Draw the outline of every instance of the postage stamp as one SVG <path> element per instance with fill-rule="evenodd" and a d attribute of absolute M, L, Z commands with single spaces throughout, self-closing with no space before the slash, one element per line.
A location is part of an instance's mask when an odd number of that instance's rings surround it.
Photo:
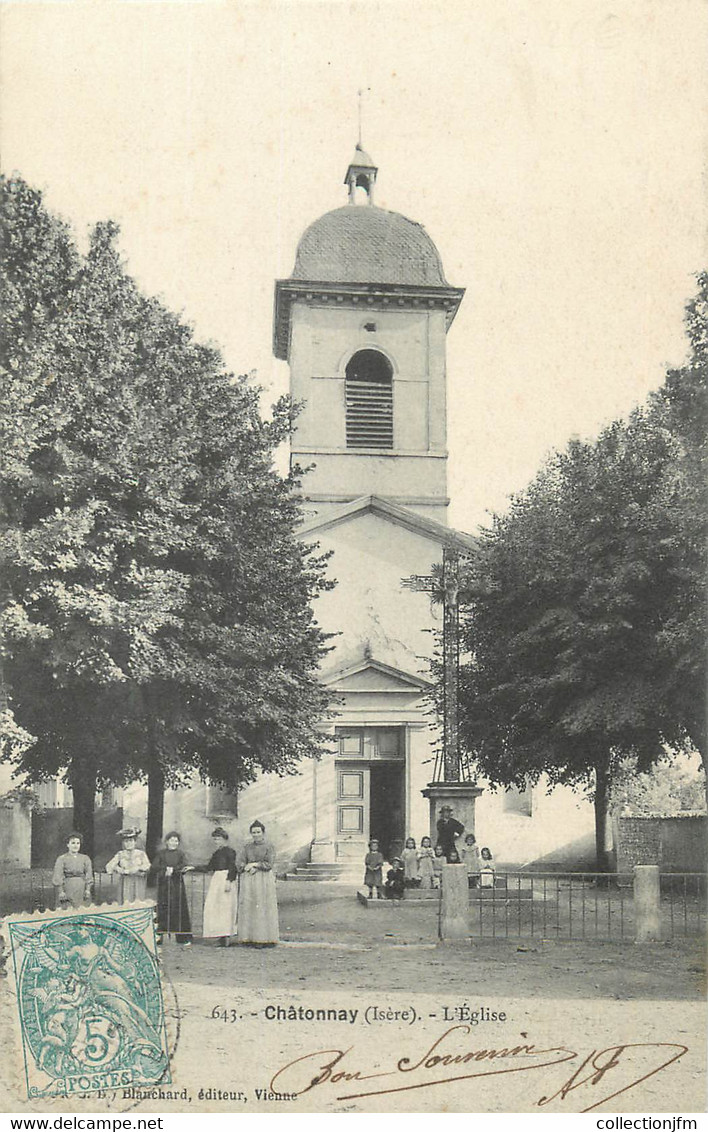
<path fill-rule="evenodd" d="M 9 916 L 3 923 L 3 934 L 16 992 L 16 1021 L 19 1026 L 27 1098 L 66 1097 L 171 1081 L 163 996 L 156 954 L 152 905 L 78 910 L 69 913 Z"/>

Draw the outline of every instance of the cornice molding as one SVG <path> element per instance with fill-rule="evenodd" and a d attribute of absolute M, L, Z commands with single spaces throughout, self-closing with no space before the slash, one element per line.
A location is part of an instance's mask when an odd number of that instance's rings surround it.
<path fill-rule="evenodd" d="M 400 309 L 436 309 L 445 311 L 447 330 L 454 319 L 465 292 L 464 288 L 402 284 L 335 283 L 287 279 L 275 281 L 273 350 L 276 357 L 288 361 L 290 340 L 290 313 L 293 303 L 298 300 L 313 306 L 341 306 L 352 308 L 383 310 Z"/>

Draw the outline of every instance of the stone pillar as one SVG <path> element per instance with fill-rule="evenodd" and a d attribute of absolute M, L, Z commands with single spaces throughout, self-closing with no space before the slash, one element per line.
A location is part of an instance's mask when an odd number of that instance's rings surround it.
<path fill-rule="evenodd" d="M 458 844 L 461 848 L 466 833 L 475 833 L 475 802 L 483 791 L 473 783 L 461 782 L 441 783 L 431 783 L 421 792 L 429 800 L 430 814 L 430 837 L 434 846 L 437 838 L 437 824 L 442 806 L 447 805 L 452 808 L 454 818 L 464 825 L 465 829 Z"/>
<path fill-rule="evenodd" d="M 635 927 L 635 942 L 644 942 L 660 940 L 661 935 L 660 904 L 660 871 L 658 865 L 636 865 L 634 869 L 634 905 Z"/>
<path fill-rule="evenodd" d="M 445 864 L 442 867 L 442 893 L 440 927 L 440 937 L 442 941 L 468 939 L 470 935 L 469 918 L 469 894 L 467 872 L 463 865 Z"/>
<path fill-rule="evenodd" d="M 313 838 L 310 855 L 311 863 L 332 863 L 336 861 L 335 834 L 336 780 L 335 775 L 335 756 L 326 755 L 320 760 L 314 762 L 313 797 Z"/>

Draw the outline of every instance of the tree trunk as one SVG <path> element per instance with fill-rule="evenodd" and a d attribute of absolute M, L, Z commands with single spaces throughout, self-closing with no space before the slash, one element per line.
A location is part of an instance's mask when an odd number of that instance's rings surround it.
<path fill-rule="evenodd" d="M 160 758 L 157 740 L 153 690 L 148 686 L 143 686 L 142 693 L 143 712 L 147 737 L 148 771 L 148 787 L 146 849 L 147 856 L 152 860 L 157 852 L 163 835 L 165 779 L 164 771 Z"/>
<path fill-rule="evenodd" d="M 599 872 L 609 872 L 609 864 L 606 843 L 607 812 L 609 785 L 609 777 L 606 763 L 602 763 L 595 766 L 595 792 L 594 799 L 595 821 L 596 867 Z"/>
<path fill-rule="evenodd" d="M 147 832 L 145 836 L 145 849 L 148 857 L 152 860 L 160 846 L 162 838 L 162 825 L 164 821 L 164 772 L 159 763 L 155 763 L 147 774 Z"/>
<path fill-rule="evenodd" d="M 156 762 L 148 772 L 148 789 L 146 851 L 151 861 L 156 853 L 163 835 L 164 807 L 165 777 L 162 767 Z"/>
<path fill-rule="evenodd" d="M 96 760 L 90 756 L 82 756 L 73 758 L 68 779 L 73 795 L 73 822 L 74 830 L 82 835 L 82 851 L 93 860 L 94 852 L 94 816 L 97 779 L 97 769 Z"/>

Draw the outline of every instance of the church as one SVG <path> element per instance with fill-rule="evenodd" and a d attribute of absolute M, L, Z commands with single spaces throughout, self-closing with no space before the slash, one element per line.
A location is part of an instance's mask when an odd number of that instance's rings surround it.
<path fill-rule="evenodd" d="M 451 538 L 463 550 L 475 547 L 471 536 L 452 531 L 447 525 L 446 338 L 465 291 L 448 283 L 436 247 L 421 225 L 374 204 L 377 167 L 359 145 L 345 174 L 346 203 L 316 220 L 300 238 L 291 277 L 275 282 L 273 353 L 289 363 L 291 396 L 302 405 L 291 444 L 290 463 L 305 468 L 302 537 L 331 554 L 327 568 L 336 585 L 317 600 L 317 618 L 324 631 L 335 634 L 320 677 L 335 697 L 336 718 L 326 722 L 330 755 L 304 764 L 296 777 L 265 776 L 235 797 L 203 785 L 167 794 L 164 822 L 183 831 L 186 843 L 204 841 L 214 823 L 235 824 L 238 838 L 256 816 L 265 822 L 284 868 L 318 866 L 318 875 L 359 873 L 369 839 L 378 838 L 386 855 L 400 850 L 406 835 L 419 839 L 428 832 L 428 804 L 422 793 L 431 777 L 438 734 L 430 719 L 428 662 L 441 614 L 429 595 L 403 586 L 405 577 L 429 575 Z M 123 809 L 138 818 L 138 798 L 126 790 Z"/>
<path fill-rule="evenodd" d="M 320 761 L 304 761 L 296 775 L 265 775 L 236 794 L 201 783 L 165 794 L 164 829 L 178 828 L 191 861 L 208 859 L 211 830 L 218 824 L 228 829 L 233 843 L 244 840 L 255 817 L 264 822 L 278 855 L 278 872 L 299 878 L 359 880 L 369 839 L 377 838 L 387 857 L 399 852 L 408 835 L 419 841 L 430 832 L 431 806 L 426 794 L 442 739 L 429 702 L 429 664 L 443 612 L 424 587 L 405 586 L 405 579 L 429 577 L 447 548 L 463 554 L 475 548 L 475 538 L 448 526 L 446 340 L 465 293 L 448 282 L 436 246 L 421 224 L 375 205 L 377 166 L 358 144 L 344 178 L 344 203 L 313 222 L 299 239 L 292 275 L 275 283 L 273 351 L 289 364 L 291 396 L 302 406 L 291 442 L 290 463 L 304 469 L 301 537 L 329 553 L 328 572 L 335 585 L 317 600 L 317 620 L 333 638 L 320 677 L 333 694 L 335 715 L 322 723 L 329 751 Z M 490 846 L 499 865 L 577 866 L 593 860 L 592 806 L 568 790 L 530 791 L 477 789 L 461 817 L 483 845 Z M 108 798 L 119 820 L 146 828 L 147 788 L 137 783 Z M 70 806 L 67 788 L 56 781 L 39 789 L 43 806 Z M 111 855 L 97 829 L 96 866 Z"/>
<path fill-rule="evenodd" d="M 404 586 L 405 578 L 429 576 L 448 545 L 463 553 L 474 549 L 475 539 L 448 526 L 446 340 L 465 292 L 447 281 L 436 246 L 421 224 L 375 205 L 377 166 L 358 144 L 344 178 L 345 203 L 315 220 L 300 237 L 291 276 L 275 283 L 273 351 L 289 364 L 291 396 L 302 405 L 291 444 L 290 463 L 305 468 L 302 537 L 330 553 L 328 569 L 335 586 L 317 600 L 317 621 L 334 636 L 320 676 L 335 697 L 336 717 L 323 723 L 330 752 L 319 761 L 307 761 L 293 777 L 266 775 L 236 795 L 204 785 L 167 793 L 164 826 L 181 829 L 188 852 L 204 852 L 213 825 L 222 823 L 238 841 L 256 816 L 264 822 L 278 853 L 279 871 L 298 876 L 358 878 L 368 841 L 375 836 L 389 858 L 412 835 L 417 842 L 430 831 L 430 807 L 423 793 L 431 779 L 440 736 L 429 702 L 429 663 L 443 614 L 429 593 Z M 581 842 L 592 853 L 592 810 L 568 791 L 514 791 L 480 793 L 475 823 L 480 844 L 491 843 L 498 860 L 519 864 L 552 856 L 570 840 L 575 862 Z M 144 821 L 144 788 L 124 791 L 123 812 Z"/>

